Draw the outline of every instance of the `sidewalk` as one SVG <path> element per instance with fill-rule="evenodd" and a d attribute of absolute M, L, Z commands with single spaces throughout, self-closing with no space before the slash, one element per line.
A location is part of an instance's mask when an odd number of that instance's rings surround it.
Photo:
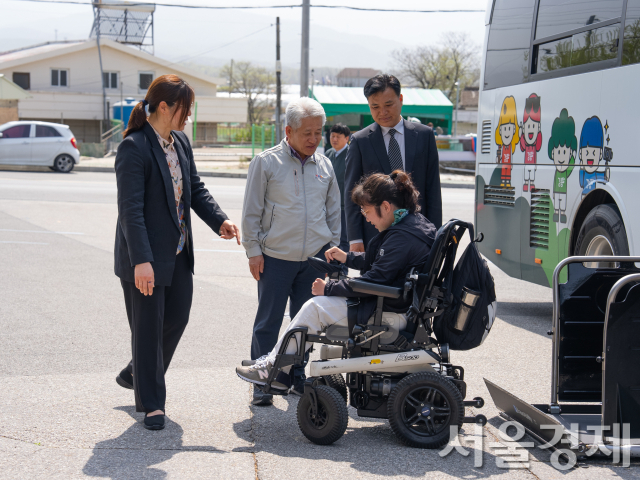
<path fill-rule="evenodd" d="M 246 178 L 251 156 L 251 149 L 223 149 L 203 148 L 194 150 L 195 163 L 200 176 Z M 115 156 L 102 158 L 82 157 L 80 162 L 73 170 L 80 171 L 107 172 L 114 172 Z M 440 173 L 442 188 L 475 188 L 475 175 L 469 175 L 446 173 Z"/>

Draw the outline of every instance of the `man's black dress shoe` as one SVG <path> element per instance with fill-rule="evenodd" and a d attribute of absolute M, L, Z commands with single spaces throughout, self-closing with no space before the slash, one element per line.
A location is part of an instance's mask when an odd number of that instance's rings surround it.
<path fill-rule="evenodd" d="M 269 406 L 273 404 L 273 394 L 267 394 L 263 392 L 254 384 L 254 390 L 253 394 L 252 405 L 257 406 Z"/>
<path fill-rule="evenodd" d="M 128 389 L 133 389 L 133 377 L 131 373 L 126 367 L 119 374 L 116 378 L 116 382 L 122 387 Z"/>
<path fill-rule="evenodd" d="M 165 415 L 159 415 L 149 416 L 145 415 L 144 422 L 144 427 L 149 430 L 160 430 L 164 429 L 165 425 Z"/>

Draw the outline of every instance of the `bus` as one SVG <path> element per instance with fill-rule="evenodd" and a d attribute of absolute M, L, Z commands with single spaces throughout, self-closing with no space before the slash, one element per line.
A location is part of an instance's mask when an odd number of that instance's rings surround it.
<path fill-rule="evenodd" d="M 510 276 L 551 287 L 553 270 L 562 259 L 574 255 L 637 255 L 640 250 L 640 158 L 640 0 L 488 0 L 478 113 L 478 142 L 476 167 L 475 216 L 476 231 L 484 233 L 484 241 L 478 245 L 483 255 Z"/>

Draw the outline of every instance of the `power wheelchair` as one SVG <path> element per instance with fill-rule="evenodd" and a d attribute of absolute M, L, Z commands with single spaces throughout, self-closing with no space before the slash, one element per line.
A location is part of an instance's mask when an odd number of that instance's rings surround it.
<path fill-rule="evenodd" d="M 376 312 L 366 325 L 357 324 L 351 309 L 348 327 L 333 325 L 321 334 L 309 334 L 306 328 L 296 328 L 287 332 L 265 385 L 260 387 L 264 392 L 279 395 L 287 393 L 270 387 L 283 367 L 292 365 L 296 367 L 306 366 L 305 342 L 321 344 L 319 360 L 310 362 L 310 376 L 305 380 L 304 391 L 297 408 L 298 425 L 305 436 L 316 444 L 327 445 L 337 441 L 346 431 L 348 419 L 347 402 L 355 409 L 360 417 L 385 418 L 398 438 L 407 445 L 422 448 L 438 448 L 448 443 L 452 425 L 458 429 L 465 423 L 487 424 L 485 415 L 465 417 L 464 406 L 481 408 L 485 401 L 479 397 L 467 402 L 463 367 L 451 364 L 449 348 L 432 337 L 433 320 L 444 313 L 449 306 L 444 286 L 448 262 L 454 262 L 459 242 L 466 230 L 473 239 L 473 224 L 454 219 L 442 226 L 438 231 L 427 261 L 421 271 L 410 271 L 403 288 L 378 285 L 354 278 L 348 281 L 354 291 L 377 296 Z M 407 325 L 403 331 L 397 331 L 398 326 L 386 324 L 383 318 L 383 305 L 385 298 L 397 299 L 402 297 L 413 300 L 406 314 Z M 340 266 L 309 257 L 310 264 L 333 279 L 343 279 Z M 285 354 L 290 341 L 297 343 L 296 354 Z M 301 335 L 301 341 L 297 342 L 296 334 Z"/>

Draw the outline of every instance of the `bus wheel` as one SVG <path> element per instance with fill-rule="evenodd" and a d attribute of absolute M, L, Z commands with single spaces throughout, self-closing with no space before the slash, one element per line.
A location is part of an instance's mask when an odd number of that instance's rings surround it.
<path fill-rule="evenodd" d="M 592 209 L 586 217 L 578 235 L 574 251 L 576 255 L 583 256 L 610 255 L 629 255 L 629 249 L 625 227 L 618 208 L 615 204 L 603 204 Z M 584 265 L 589 268 L 607 268 L 614 267 L 615 263 L 591 262 Z"/>

